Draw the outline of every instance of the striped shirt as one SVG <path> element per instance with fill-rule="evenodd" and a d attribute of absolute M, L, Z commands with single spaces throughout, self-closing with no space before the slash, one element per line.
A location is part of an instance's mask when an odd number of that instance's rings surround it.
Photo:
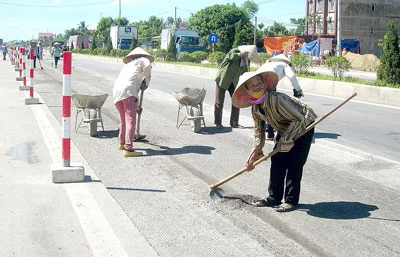
<path fill-rule="evenodd" d="M 313 110 L 307 105 L 298 100 L 283 93 L 277 92 L 269 92 L 266 97 L 263 103 L 259 105 L 252 105 L 252 114 L 254 121 L 255 136 L 252 151 L 256 148 L 262 149 L 265 142 L 266 122 L 270 124 L 275 129 L 276 129 L 281 136 L 283 141 L 290 142 L 309 125 L 314 122 L 317 116 Z"/>

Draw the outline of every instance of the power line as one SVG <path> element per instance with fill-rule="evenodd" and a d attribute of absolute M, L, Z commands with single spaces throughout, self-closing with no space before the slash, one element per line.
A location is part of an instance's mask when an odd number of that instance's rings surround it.
<path fill-rule="evenodd" d="M 265 4 L 266 3 L 273 2 L 276 0 L 269 0 L 265 1 L 256 3 L 258 5 Z"/>
<path fill-rule="evenodd" d="M 95 3 L 85 4 L 64 5 L 32 5 L 24 4 L 10 3 L 0 2 L 0 4 L 6 5 L 19 6 L 23 7 L 40 8 L 51 8 L 70 7 L 77 7 L 88 6 L 97 5 L 114 2 L 115 1 L 111 0 L 109 1 L 99 2 Z"/>

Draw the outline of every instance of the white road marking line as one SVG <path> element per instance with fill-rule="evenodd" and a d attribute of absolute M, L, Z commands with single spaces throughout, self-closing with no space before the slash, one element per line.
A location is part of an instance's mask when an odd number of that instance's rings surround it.
<path fill-rule="evenodd" d="M 98 257 L 113 256 L 128 256 L 119 240 L 98 206 L 86 183 L 72 183 L 63 185 L 68 194 L 75 212 L 90 245 L 94 256 Z M 61 141 L 52 127 L 45 114 L 42 106 L 35 105 L 31 105 L 32 110 L 42 133 L 46 145 L 49 150 L 52 159 L 54 163 L 61 162 Z"/>

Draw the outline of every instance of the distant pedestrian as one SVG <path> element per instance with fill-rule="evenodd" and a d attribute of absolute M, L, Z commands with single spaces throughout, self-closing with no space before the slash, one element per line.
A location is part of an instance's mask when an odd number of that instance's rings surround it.
<path fill-rule="evenodd" d="M 31 40 L 33 41 L 30 41 L 30 47 L 34 50 L 34 54 L 33 59 L 34 68 L 36 68 L 36 59 L 38 58 L 39 52 L 38 48 L 37 43 L 35 40 Z"/>
<path fill-rule="evenodd" d="M 38 56 L 39 60 L 43 60 L 43 42 L 41 41 L 39 41 L 38 46 Z"/>
<path fill-rule="evenodd" d="M 55 68 L 57 68 L 58 62 L 59 61 L 61 56 L 62 50 L 59 43 L 57 41 L 53 46 L 51 50 L 51 56 L 54 57 L 54 62 Z"/>
<path fill-rule="evenodd" d="M 1 48 L 3 55 L 3 60 L 6 60 L 7 51 L 8 51 L 6 46 L 4 43 L 1 47 Z"/>

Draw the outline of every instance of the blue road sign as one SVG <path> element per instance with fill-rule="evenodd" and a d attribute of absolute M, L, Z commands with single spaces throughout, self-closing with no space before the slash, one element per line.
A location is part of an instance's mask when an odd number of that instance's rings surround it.
<path fill-rule="evenodd" d="M 210 34 L 209 37 L 209 43 L 213 44 L 218 43 L 218 34 Z"/>

